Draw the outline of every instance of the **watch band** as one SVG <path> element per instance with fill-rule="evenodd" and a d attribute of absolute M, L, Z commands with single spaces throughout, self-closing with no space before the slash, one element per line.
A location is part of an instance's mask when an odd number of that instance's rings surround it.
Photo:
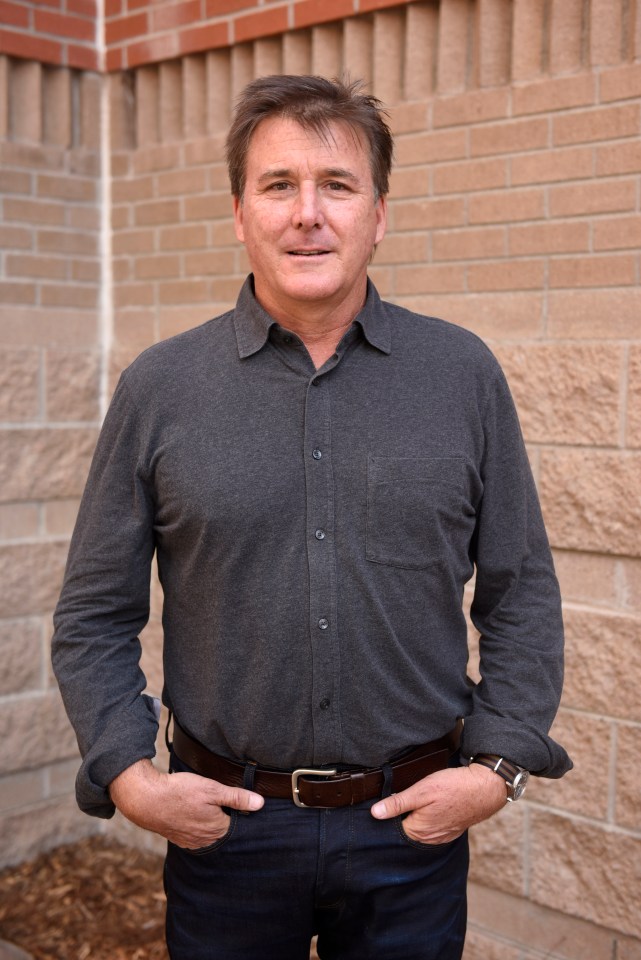
<path fill-rule="evenodd" d="M 490 769 L 505 780 L 507 792 L 507 801 L 513 802 L 521 798 L 525 791 L 530 774 L 526 769 L 507 759 L 498 755 L 486 754 L 477 754 L 471 758 L 470 762 L 482 765 Z"/>

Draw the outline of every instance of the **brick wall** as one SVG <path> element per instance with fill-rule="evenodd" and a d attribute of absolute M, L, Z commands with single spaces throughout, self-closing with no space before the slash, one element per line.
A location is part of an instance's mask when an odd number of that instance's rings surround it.
<path fill-rule="evenodd" d="M 565 960 L 641 960 L 641 822 L 633 764 L 641 723 L 638 690 L 641 679 L 641 510 L 638 496 L 641 455 L 641 0 L 445 0 L 400 5 L 155 63 L 109 75 L 113 292 L 111 378 L 145 346 L 215 315 L 232 304 L 248 265 L 235 238 L 222 148 L 234 96 L 250 78 L 273 71 L 335 73 L 347 66 L 389 104 L 398 141 L 388 236 L 379 249 L 371 273 L 385 297 L 468 326 L 490 343 L 506 370 L 518 404 L 561 578 L 568 634 L 566 691 L 556 730 L 576 760 L 576 770 L 560 783 L 536 782 L 525 801 L 474 831 L 470 937 L 465 960 L 531 960 L 543 956 Z M 71 514 L 80 483 L 61 469 L 51 495 L 48 462 L 39 452 L 40 435 L 75 430 L 87 441 L 96 421 L 86 393 L 72 400 L 73 420 L 46 425 L 45 391 L 70 375 L 47 376 L 49 342 L 38 326 L 50 281 L 17 279 L 7 274 L 28 231 L 32 256 L 41 227 L 10 221 L 15 252 L 2 255 L 6 294 L 14 302 L 0 339 L 12 352 L 16 397 L 37 395 L 40 406 L 10 413 L 17 426 L 2 432 L 34 431 L 7 456 L 16 478 L 5 522 L 32 517 L 26 534 L 8 536 L 7 565 L 13 573 L 16 549 L 30 559 L 65 544 L 46 527 L 50 496 Z M 53 311 L 65 358 L 87 351 L 75 377 L 88 376 L 100 338 L 94 309 L 80 302 Z M 70 182 L 82 149 L 48 143 L 55 125 L 14 110 L 11 151 L 28 157 L 58 156 Z M 58 569 L 49 560 L 30 570 L 30 588 L 5 622 L 22 636 L 50 610 Z M 26 653 L 14 670 L 21 677 L 0 704 L 10 725 L 35 691 L 32 660 Z M 158 597 L 144 652 L 152 691 L 160 691 Z M 25 161 L 9 171 L 24 191 L 20 201 L 38 201 L 39 179 Z M 2 61 L 16 90 L 37 89 L 27 65 Z M 0 780 L 0 789 L 14 790 L 44 775 L 37 768 Z M 69 470 L 85 470 L 85 447 L 65 460 Z M 62 74 L 42 68 L 44 97 Z M 64 215 L 93 205 L 77 196 Z M 64 73 L 80 90 L 89 76 Z M 16 448 L 28 467 L 15 472 Z M 47 627 L 33 642 L 41 655 Z M 111 18 L 130 12 L 123 6 L 106 11 Z"/>
<path fill-rule="evenodd" d="M 16 57 L 36 60 L 40 62 L 88 70 L 98 69 L 101 23 L 97 15 L 97 0 L 0 0 L 0 53 Z"/>

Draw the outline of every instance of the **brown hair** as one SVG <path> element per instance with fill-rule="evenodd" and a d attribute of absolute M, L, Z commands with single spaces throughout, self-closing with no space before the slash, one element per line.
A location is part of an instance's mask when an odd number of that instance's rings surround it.
<path fill-rule="evenodd" d="M 274 75 L 256 79 L 247 85 L 238 99 L 234 119 L 226 141 L 226 157 L 233 195 L 242 199 L 245 185 L 247 155 L 252 135 L 262 120 L 274 116 L 290 119 L 326 138 L 331 124 L 337 121 L 346 124 L 356 133 L 364 136 L 369 146 L 371 170 L 377 199 L 389 193 L 389 177 L 393 156 L 393 139 L 389 128 L 383 117 L 384 112 L 383 104 L 375 97 L 362 93 L 364 81 L 344 82 L 316 76 Z"/>

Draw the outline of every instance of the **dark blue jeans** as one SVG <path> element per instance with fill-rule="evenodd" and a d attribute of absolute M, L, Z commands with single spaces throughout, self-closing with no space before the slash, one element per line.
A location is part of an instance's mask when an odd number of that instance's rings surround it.
<path fill-rule="evenodd" d="M 374 801 L 332 810 L 296 807 L 291 800 L 267 800 L 262 810 L 245 816 L 232 810 L 228 833 L 211 846 L 195 852 L 169 844 L 165 868 L 165 886 L 167 894 L 167 944 L 172 960 L 308 960 L 312 935 L 318 934 L 318 954 L 324 960 L 460 960 L 465 935 L 468 852 L 467 835 L 449 844 L 435 846 L 419 844 L 405 836 L 401 820 L 375 821 L 369 811 Z M 172 758 L 172 769 L 189 770 L 176 758 Z"/>

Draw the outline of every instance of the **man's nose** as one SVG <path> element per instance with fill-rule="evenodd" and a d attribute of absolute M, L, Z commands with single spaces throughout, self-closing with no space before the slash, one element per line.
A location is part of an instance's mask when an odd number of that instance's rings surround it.
<path fill-rule="evenodd" d="M 322 225 L 324 220 L 321 199 L 314 184 L 302 184 L 298 192 L 294 203 L 293 216 L 293 225 L 298 229 L 300 228 L 309 230 Z"/>

